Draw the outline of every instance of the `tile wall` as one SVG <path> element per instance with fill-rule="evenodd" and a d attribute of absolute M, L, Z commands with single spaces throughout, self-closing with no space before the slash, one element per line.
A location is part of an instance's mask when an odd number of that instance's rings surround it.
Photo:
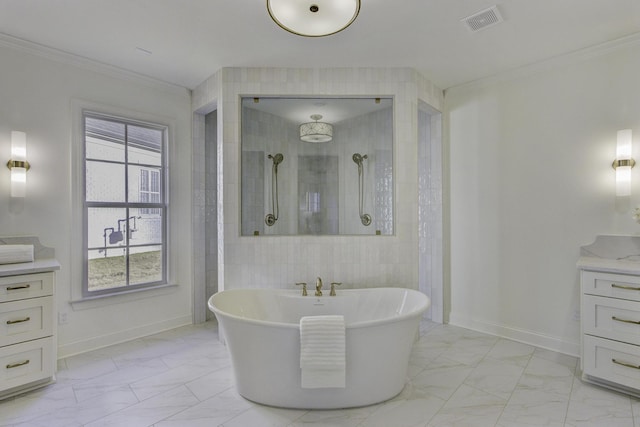
<path fill-rule="evenodd" d="M 340 281 L 347 287 L 399 286 L 417 289 L 419 276 L 418 177 L 418 101 L 424 102 L 437 110 L 442 110 L 444 93 L 414 70 L 403 68 L 341 68 L 319 69 L 255 68 L 224 68 L 201 84 L 193 93 L 193 111 L 198 115 L 218 108 L 218 155 L 218 290 L 248 287 L 277 288 L 293 288 L 295 282 L 311 282 L 319 275 L 327 282 Z M 395 234 L 391 236 L 280 236 L 240 237 L 240 99 L 242 95 L 359 96 L 394 96 L 394 151 L 393 156 L 395 180 Z M 198 215 L 200 182 L 194 179 L 194 241 L 198 242 L 206 225 Z M 196 259 L 195 270 L 207 268 L 203 260 Z M 202 144 L 194 131 L 194 145 Z"/>

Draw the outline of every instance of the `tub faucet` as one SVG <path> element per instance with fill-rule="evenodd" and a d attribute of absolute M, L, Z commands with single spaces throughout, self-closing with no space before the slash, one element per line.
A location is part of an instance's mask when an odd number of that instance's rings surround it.
<path fill-rule="evenodd" d="M 319 277 L 317 277 L 316 284 L 316 289 L 315 296 L 322 296 L 322 279 Z"/>

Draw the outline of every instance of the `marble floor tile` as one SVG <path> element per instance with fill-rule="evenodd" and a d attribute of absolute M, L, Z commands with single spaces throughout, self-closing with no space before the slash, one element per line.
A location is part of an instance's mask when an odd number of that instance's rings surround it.
<path fill-rule="evenodd" d="M 302 427 L 306 426 L 323 427 L 355 427 L 360 425 L 364 420 L 370 416 L 377 406 L 373 407 L 369 407 L 341 410 L 308 411 L 298 419 L 291 423 L 288 427 Z"/>
<path fill-rule="evenodd" d="M 112 389 L 106 390 L 92 398 L 73 406 L 68 406 L 55 411 L 47 413 L 37 418 L 29 420 L 24 426 L 42 427 L 61 426 L 68 426 L 77 425 L 82 426 L 139 403 L 138 399 L 128 386 L 122 386 Z"/>
<path fill-rule="evenodd" d="M 233 389 L 228 389 L 222 393 L 196 404 L 187 409 L 156 423 L 154 426 L 159 427 L 164 427 L 203 426 L 207 427 L 214 426 L 219 426 L 243 413 L 251 408 L 254 404 L 244 399 Z"/>
<path fill-rule="evenodd" d="M 613 427 L 634 426 L 631 397 L 608 391 L 600 387 L 585 383 L 575 377 L 567 412 L 565 426 L 569 427 Z"/>
<path fill-rule="evenodd" d="M 424 391 L 429 394 L 444 400 L 449 399 L 457 389 L 466 379 L 471 373 L 474 368 L 466 367 L 441 368 L 433 369 L 427 369 L 422 372 L 412 380 L 414 387 Z"/>
<path fill-rule="evenodd" d="M 506 404 L 506 400 L 481 390 L 479 390 L 467 385 L 462 385 L 451 397 L 430 421 L 427 426 L 442 427 L 450 426 L 461 427 L 472 427 L 495 426 L 496 422 L 500 416 Z"/>
<path fill-rule="evenodd" d="M 444 404 L 446 400 L 425 394 L 421 397 L 416 397 L 409 399 L 404 399 L 392 400 L 381 405 L 368 417 L 359 425 L 363 427 L 424 427 L 426 424 L 437 412 Z"/>
<path fill-rule="evenodd" d="M 422 322 L 420 339 L 416 341 L 411 355 L 406 386 L 399 395 L 388 401 L 366 407 L 340 410 L 297 410 L 273 408 L 250 402 L 239 395 L 234 386 L 231 362 L 227 349 L 219 340 L 215 321 L 203 325 L 187 326 L 63 359 L 58 362 L 58 381 L 54 384 L 20 396 L 0 401 L 0 426 L 21 427 L 139 426 L 158 427 L 300 427 L 304 426 L 327 427 L 576 427 L 590 426 L 617 427 L 640 427 L 640 400 L 582 382 L 578 372 L 578 359 L 520 343 L 448 325 Z"/>
<path fill-rule="evenodd" d="M 188 363 L 178 367 L 168 370 L 156 375 L 131 383 L 131 387 L 134 392 L 141 401 L 170 390 L 208 374 L 217 368 L 211 365 L 207 358 L 201 363 L 194 364 Z"/>
<path fill-rule="evenodd" d="M 542 389 L 532 388 L 519 384 L 512 394 L 501 416 L 498 421 L 497 426 L 504 427 L 562 427 L 565 421 L 569 400 L 569 393 L 554 393 L 553 390 L 549 391 Z"/>
<path fill-rule="evenodd" d="M 303 416 L 308 411 L 304 410 L 287 409 L 277 408 L 259 405 L 254 405 L 250 408 L 237 416 L 221 424 L 220 427 L 245 427 L 249 426 L 256 427 L 287 427 L 295 420 Z"/>
<path fill-rule="evenodd" d="M 92 422 L 84 424 L 89 427 L 97 427 L 112 426 L 143 427 L 150 426 L 162 420 L 185 410 L 194 405 L 199 403 L 198 399 L 184 386 L 179 386 L 169 391 L 133 405 Z"/>
<path fill-rule="evenodd" d="M 199 400 L 203 401 L 233 387 L 234 383 L 233 373 L 230 367 L 224 367 L 201 377 L 197 378 L 192 381 L 185 384 L 189 389 Z"/>
<path fill-rule="evenodd" d="M 486 356 L 493 359 L 506 361 L 521 366 L 526 366 L 535 351 L 535 347 L 525 344 L 505 339 L 500 339 L 489 352 Z"/>
<path fill-rule="evenodd" d="M 517 385 L 524 371 L 524 367 L 506 360 L 499 360 L 486 357 L 476 366 L 464 382 L 467 385 L 499 397 L 505 400 L 509 398 Z"/>

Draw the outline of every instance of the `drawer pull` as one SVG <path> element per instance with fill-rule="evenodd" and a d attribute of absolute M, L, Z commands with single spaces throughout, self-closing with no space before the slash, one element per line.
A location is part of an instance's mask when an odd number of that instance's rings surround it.
<path fill-rule="evenodd" d="M 622 285 L 614 284 L 615 283 L 611 284 L 612 289 L 613 288 L 617 288 L 620 289 L 629 290 L 640 291 L 640 287 L 635 287 Z"/>
<path fill-rule="evenodd" d="M 612 320 L 620 322 L 633 324 L 640 325 L 640 321 L 631 320 L 618 318 L 616 316 L 612 316 Z"/>
<path fill-rule="evenodd" d="M 6 287 L 7 291 L 23 289 L 27 289 L 30 288 L 30 284 L 24 284 L 22 285 Z"/>
<path fill-rule="evenodd" d="M 30 321 L 30 317 L 26 317 L 26 318 L 15 320 L 10 320 L 6 321 L 6 324 L 9 325 L 21 323 Z"/>
<path fill-rule="evenodd" d="M 622 362 L 615 359 L 612 359 L 612 362 L 619 365 L 640 370 L 640 366 L 638 365 L 631 364 L 626 362 Z"/>
<path fill-rule="evenodd" d="M 15 368 L 26 365 L 30 363 L 30 359 L 29 361 L 28 359 L 21 362 L 20 362 L 9 364 L 6 365 L 6 369 L 10 369 Z"/>

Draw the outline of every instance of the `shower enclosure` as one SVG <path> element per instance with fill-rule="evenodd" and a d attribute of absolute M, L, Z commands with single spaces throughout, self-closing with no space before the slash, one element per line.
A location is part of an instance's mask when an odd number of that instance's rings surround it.
<path fill-rule="evenodd" d="M 241 134 L 241 231 L 243 236 L 277 235 L 393 235 L 393 103 L 391 98 L 302 98 L 258 98 L 248 97 L 242 99 Z M 323 135 L 320 142 L 300 133 L 316 126 L 324 129 L 331 128 L 331 135 Z M 321 118 L 322 122 L 309 124 L 309 116 L 317 122 Z M 276 161 L 279 154 L 286 160 Z M 279 153 L 270 157 L 266 153 Z"/>

